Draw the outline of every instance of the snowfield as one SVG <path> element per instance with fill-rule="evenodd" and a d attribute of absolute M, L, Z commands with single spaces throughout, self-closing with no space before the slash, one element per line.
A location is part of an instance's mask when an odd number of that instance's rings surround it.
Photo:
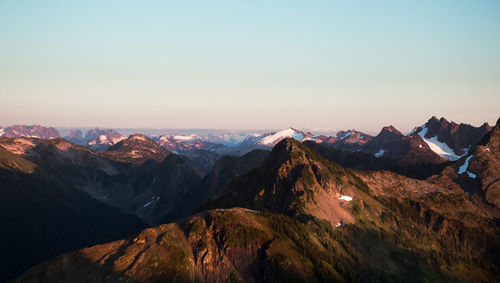
<path fill-rule="evenodd" d="M 376 153 L 373 155 L 378 158 L 384 155 L 385 151 L 386 150 L 381 149 Z"/>
<path fill-rule="evenodd" d="M 274 134 L 264 137 L 259 143 L 259 144 L 271 146 L 283 139 L 286 138 L 293 138 L 299 141 L 303 140 L 304 139 L 304 135 L 291 128 L 277 132 Z"/>
<path fill-rule="evenodd" d="M 433 151 L 437 154 L 449 160 L 454 161 L 460 159 L 463 155 L 460 156 L 456 154 L 455 153 L 448 145 L 439 141 L 436 136 L 429 138 L 425 138 L 426 133 L 427 135 L 428 130 L 427 126 L 423 126 L 422 129 L 418 134 L 428 145 L 431 149 Z M 468 152 L 465 149 L 466 153 L 464 155 Z"/>
<path fill-rule="evenodd" d="M 478 176 L 477 175 L 468 171 L 467 171 L 469 164 L 470 159 L 474 156 L 472 155 L 471 155 L 465 160 L 464 164 L 459 167 L 458 174 L 460 174 L 467 173 L 470 178 L 474 179 Z"/>
<path fill-rule="evenodd" d="M 190 135 L 190 136 L 175 135 L 173 138 L 176 140 L 180 140 L 184 141 L 193 140 L 194 138 L 195 137 Z"/>

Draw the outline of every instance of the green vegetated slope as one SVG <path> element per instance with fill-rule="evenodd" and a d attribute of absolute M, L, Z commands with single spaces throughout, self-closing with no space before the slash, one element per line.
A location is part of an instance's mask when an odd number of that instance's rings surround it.
<path fill-rule="evenodd" d="M 495 219 L 471 201 L 463 191 L 439 186 L 387 172 L 360 172 L 343 168 L 324 159 L 316 153 L 296 141 L 288 139 L 277 144 L 261 167 L 255 169 L 231 182 L 224 190 L 204 205 L 200 213 L 181 221 L 145 230 L 135 237 L 85 249 L 62 255 L 31 269 L 15 280 L 19 282 L 87 282 L 91 281 L 112 282 L 126 280 L 141 282 L 186 281 L 225 282 L 307 282 L 356 281 L 419 282 L 454 281 L 493 282 L 499 278 L 500 233 Z"/>

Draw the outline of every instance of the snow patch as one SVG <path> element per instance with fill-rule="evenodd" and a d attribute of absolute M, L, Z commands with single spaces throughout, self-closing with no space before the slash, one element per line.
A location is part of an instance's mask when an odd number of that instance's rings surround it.
<path fill-rule="evenodd" d="M 99 143 L 107 143 L 109 142 L 107 136 L 105 135 L 100 135 L 99 138 Z"/>
<path fill-rule="evenodd" d="M 145 208 L 150 205 L 154 202 L 160 200 L 160 197 L 155 197 L 153 196 L 151 201 L 150 201 L 145 204 L 144 205 L 143 207 Z"/>
<path fill-rule="evenodd" d="M 467 172 L 468 176 L 473 179 L 474 179 L 478 176 L 477 175 L 468 171 Z"/>
<path fill-rule="evenodd" d="M 465 160 L 464 164 L 459 167 L 458 174 L 460 174 L 467 173 L 470 178 L 474 179 L 478 176 L 477 175 L 468 171 L 467 171 L 469 164 L 470 159 L 474 156 L 472 155 L 471 155 Z"/>
<path fill-rule="evenodd" d="M 342 137 L 339 137 L 340 140 L 343 140 L 349 137 L 352 133 L 351 129 L 350 131 L 349 129 Z"/>
<path fill-rule="evenodd" d="M 191 135 L 189 136 L 175 135 L 174 138 L 176 140 L 180 140 L 184 141 L 193 140 L 195 137 Z"/>
<path fill-rule="evenodd" d="M 339 199 L 347 201 L 352 201 L 353 198 L 349 196 L 343 195 L 339 198 Z"/>
<path fill-rule="evenodd" d="M 457 160 L 463 156 L 463 155 L 459 156 L 446 144 L 439 141 L 436 136 L 429 138 L 425 138 L 426 133 L 427 135 L 428 130 L 427 126 L 423 126 L 421 131 L 417 133 L 428 145 L 431 149 L 433 151 L 437 154 L 449 160 L 453 161 Z"/>
<path fill-rule="evenodd" d="M 381 149 L 376 153 L 373 155 L 378 158 L 384 155 L 385 151 L 386 150 Z"/>

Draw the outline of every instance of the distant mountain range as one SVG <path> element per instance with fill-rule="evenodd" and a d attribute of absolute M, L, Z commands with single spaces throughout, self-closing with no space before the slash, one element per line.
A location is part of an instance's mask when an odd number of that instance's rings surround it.
<path fill-rule="evenodd" d="M 409 135 L 404 135 L 392 126 L 384 127 L 376 137 L 354 130 L 340 131 L 334 136 L 315 135 L 309 132 L 305 132 L 292 128 L 270 133 L 207 133 L 203 135 L 191 134 L 166 134 L 148 137 L 167 150 L 196 158 L 197 168 L 207 173 L 217 158 L 226 154 L 241 155 L 255 149 L 262 149 L 271 148 L 285 138 L 293 138 L 301 142 L 311 141 L 344 151 L 351 152 L 360 152 L 391 160 L 403 165 L 410 165 L 420 163 L 428 163 L 437 164 L 456 160 L 465 155 L 492 128 L 486 123 L 479 127 L 451 122 L 443 118 L 439 119 L 433 117 L 421 126 L 417 126 Z M 102 151 L 114 145 L 127 138 L 114 130 L 95 128 L 84 133 L 77 129 L 73 130 L 64 138 L 72 143 L 85 146 L 95 151 Z M 17 125 L 0 130 L 1 137 L 31 137 L 49 139 L 60 137 L 59 133 L 53 128 L 38 126 L 23 126 Z M 204 155 L 206 161 L 200 164 L 200 155 L 195 152 L 203 150 L 212 153 Z"/>

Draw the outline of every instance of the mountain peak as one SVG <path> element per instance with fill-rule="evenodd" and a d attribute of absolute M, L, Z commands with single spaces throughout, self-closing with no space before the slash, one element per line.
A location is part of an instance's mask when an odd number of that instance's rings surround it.
<path fill-rule="evenodd" d="M 429 122 L 438 122 L 441 120 L 439 119 L 438 119 L 435 115 L 431 117 L 428 121 Z M 440 118 L 443 119 L 443 117 Z"/>
<path fill-rule="evenodd" d="M 142 134 L 136 133 L 131 135 L 130 135 L 128 139 L 132 140 L 145 141 L 149 140 L 152 141 L 151 139 L 150 139 L 146 136 Z"/>
<path fill-rule="evenodd" d="M 382 132 L 390 132 L 397 135 L 401 135 L 403 134 L 394 127 L 395 126 L 390 125 L 388 126 L 383 127 Z"/>
<path fill-rule="evenodd" d="M 291 138 L 286 138 L 278 143 L 259 168 L 239 177 L 225 188 L 219 195 L 208 204 L 206 208 L 227 207 L 239 206 L 254 209 L 264 209 L 275 212 L 286 213 L 290 215 L 310 215 L 330 221 L 333 225 L 352 222 L 353 218 L 343 205 L 341 195 L 353 196 L 358 190 L 351 184 L 355 183 L 352 176 L 335 163 L 329 162 L 306 146 Z"/>
<path fill-rule="evenodd" d="M 150 159 L 160 162 L 164 160 L 171 153 L 146 136 L 141 134 L 133 134 L 126 139 L 122 140 L 104 151 L 100 152 L 100 154 L 116 161 L 138 164 L 141 164 Z"/>
<path fill-rule="evenodd" d="M 286 138 L 293 138 L 300 141 L 306 137 L 306 134 L 291 127 L 284 130 L 279 131 L 265 137 L 260 140 L 259 144 L 269 146 L 273 146 L 275 145 L 281 141 Z"/>

